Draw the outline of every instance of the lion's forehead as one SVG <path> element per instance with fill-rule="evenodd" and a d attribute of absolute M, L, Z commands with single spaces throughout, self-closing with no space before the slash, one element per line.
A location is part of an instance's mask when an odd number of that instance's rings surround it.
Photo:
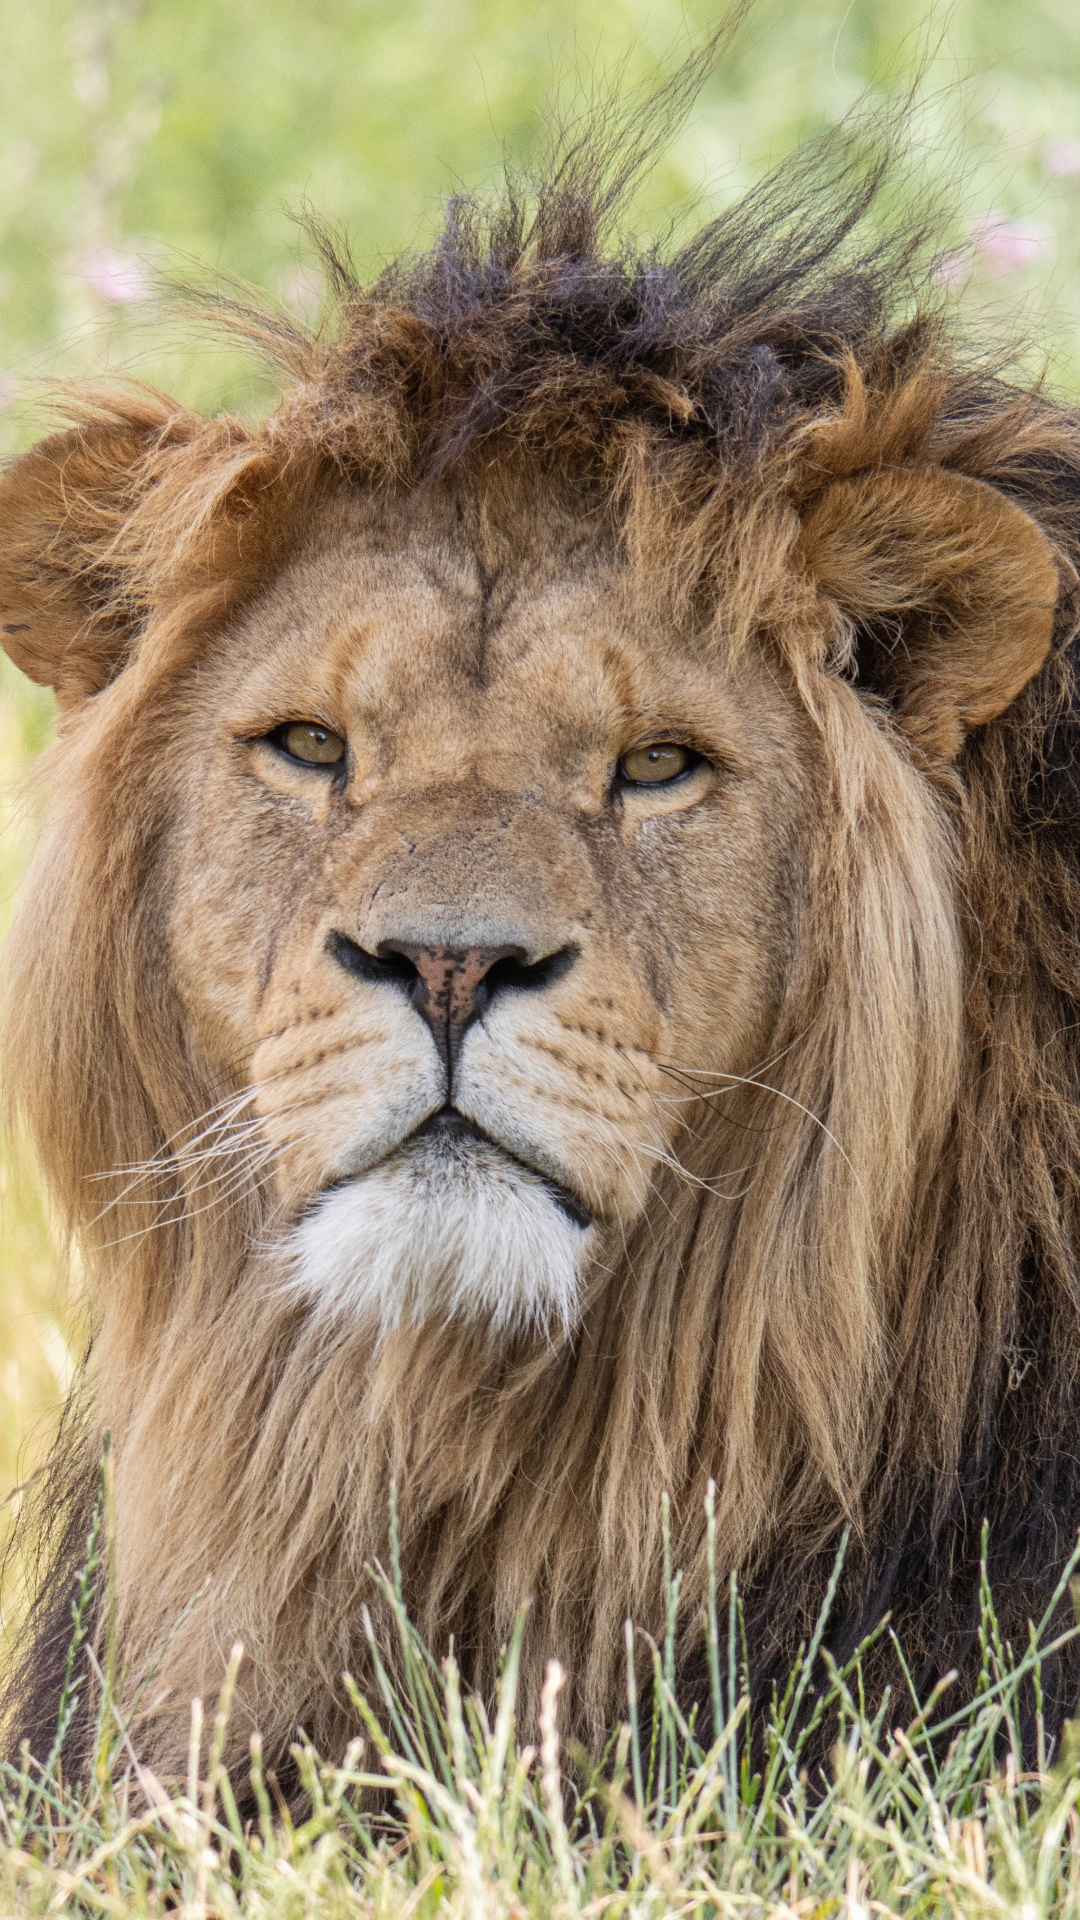
<path fill-rule="evenodd" d="M 322 705 L 321 717 L 366 730 L 385 755 L 418 731 L 426 754 L 451 766 L 464 736 L 483 735 L 492 754 L 507 751 L 519 757 L 543 740 L 545 750 L 603 745 L 629 719 L 680 720 L 680 705 L 695 711 L 716 688 L 715 662 L 695 661 L 693 648 L 644 619 L 624 569 L 599 554 L 557 555 L 543 568 L 532 554 L 487 576 L 467 548 L 419 541 L 392 549 L 354 538 L 291 565 L 252 611 L 220 660 L 241 727 L 246 707 L 304 714 Z"/>

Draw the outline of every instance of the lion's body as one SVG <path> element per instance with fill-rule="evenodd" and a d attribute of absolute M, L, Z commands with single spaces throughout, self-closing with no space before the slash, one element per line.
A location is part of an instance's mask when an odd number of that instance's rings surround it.
<path fill-rule="evenodd" d="M 0 505 L 5 643 L 67 702 L 52 822 L 13 941 L 13 1074 L 51 1178 L 88 1252 L 98 1318 L 83 1398 L 88 1486 L 101 1428 L 114 1436 L 119 1630 L 131 1680 L 160 1664 L 142 1748 L 161 1767 L 181 1762 L 191 1695 L 213 1687 L 236 1637 L 247 1651 L 233 1733 L 341 1745 L 340 1670 L 368 1671 L 363 1622 L 396 1484 L 405 1601 L 438 1649 L 451 1633 L 481 1689 L 527 1597 L 526 1691 L 556 1653 L 572 1673 L 572 1726 L 596 1742 L 621 1710 L 624 1618 L 661 1623 L 661 1495 L 670 1494 L 691 1693 L 706 1577 L 705 1491 L 715 1480 L 718 1571 L 744 1577 L 755 1663 L 782 1665 L 819 1601 L 844 1525 L 854 1531 L 834 1632 L 850 1641 L 891 1606 L 926 1674 L 969 1657 L 984 1514 L 1001 1608 L 1014 1635 L 1043 1606 L 1080 1523 L 1073 1435 L 1080 1410 L 1080 970 L 1073 569 L 1080 539 L 1080 427 L 1044 402 L 956 368 L 940 329 L 886 327 L 872 267 L 845 275 L 812 253 L 754 278 L 729 237 L 667 269 L 616 266 L 591 253 L 572 191 L 527 241 L 450 232 L 437 256 L 374 292 L 348 291 L 337 345 L 276 337 L 299 382 L 279 419 L 252 433 L 141 398 L 113 403 L 12 470 Z M 438 1027 L 409 954 L 488 955 L 482 1017 Z M 54 1700 L 63 1568 L 37 1624 L 17 1714 L 40 1743 Z M 670 786 L 635 786 L 612 770 L 651 740 L 682 742 L 688 764 Z M 340 774 L 290 758 L 279 730 L 308 719 L 349 741 Z"/>

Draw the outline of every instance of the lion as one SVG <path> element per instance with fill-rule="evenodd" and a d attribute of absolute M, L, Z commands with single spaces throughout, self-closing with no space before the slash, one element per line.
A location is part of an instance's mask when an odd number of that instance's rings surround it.
<path fill-rule="evenodd" d="M 452 1639 L 469 1683 L 488 1696 L 523 1605 L 522 1713 L 533 1712 L 549 1657 L 568 1669 L 564 1728 L 597 1751 L 625 1701 L 624 1621 L 663 1627 L 663 1495 L 680 1589 L 682 1695 L 707 1724 L 701 1648 L 713 1500 L 717 1578 L 740 1578 L 755 1685 L 785 1669 L 850 1537 L 828 1641 L 839 1657 L 890 1610 L 918 1684 L 977 1670 L 981 1527 L 1005 1636 L 1045 1613 L 1080 1524 L 1080 1218 L 1077 591 L 1080 431 L 1074 415 L 979 360 L 914 273 L 908 241 L 857 240 L 881 180 L 803 157 L 667 258 L 610 239 L 611 185 L 586 142 L 542 183 L 536 210 L 456 199 L 435 247 L 364 284 L 324 235 L 337 318 L 318 331 L 235 303 L 221 318 L 282 369 L 282 400 L 262 425 L 200 415 L 145 387 L 87 394 L 0 484 L 0 612 L 9 656 L 59 701 L 48 829 L 28 879 L 8 958 L 8 1083 L 90 1278 L 94 1331 L 41 1526 L 48 1567 L 9 1692 L 9 1737 L 49 1750 L 103 1431 L 111 1435 L 116 1655 L 143 1758 L 168 1774 L 184 1763 L 191 1698 L 217 1686 L 232 1643 L 245 1647 L 226 1753 L 240 1767 L 254 1728 L 279 1758 L 301 1728 L 329 1756 L 355 1731 L 341 1674 L 366 1682 L 390 1605 L 374 1571 L 398 1553 L 403 1601 L 437 1653 Z M 1076 1699 L 1068 1649 L 1046 1664 L 1043 1711 L 1052 1731 Z"/>

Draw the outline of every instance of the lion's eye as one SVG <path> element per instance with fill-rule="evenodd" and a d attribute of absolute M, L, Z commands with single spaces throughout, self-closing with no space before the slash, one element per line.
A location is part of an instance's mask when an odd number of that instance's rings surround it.
<path fill-rule="evenodd" d="M 277 745 L 294 759 L 310 765 L 333 765 L 341 762 L 345 754 L 345 742 L 340 735 L 316 723 L 308 722 L 293 722 L 281 726 L 272 737 Z"/>
<path fill-rule="evenodd" d="M 635 749 L 623 756 L 619 763 L 619 773 L 628 784 L 655 785 L 670 782 L 686 771 L 697 758 L 690 750 L 670 742 L 662 742 Z"/>

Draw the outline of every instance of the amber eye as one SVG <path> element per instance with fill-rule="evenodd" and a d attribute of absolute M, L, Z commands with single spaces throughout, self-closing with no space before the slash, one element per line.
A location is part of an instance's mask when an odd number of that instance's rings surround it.
<path fill-rule="evenodd" d="M 293 758 L 306 764 L 323 766 L 341 763 L 345 754 L 345 740 L 338 734 L 314 722 L 292 722 L 278 728 L 272 738 L 281 749 Z"/>
<path fill-rule="evenodd" d="M 690 750 L 670 742 L 662 742 L 631 750 L 619 761 L 619 773 L 628 784 L 655 785 L 671 782 L 689 769 L 696 757 Z"/>

